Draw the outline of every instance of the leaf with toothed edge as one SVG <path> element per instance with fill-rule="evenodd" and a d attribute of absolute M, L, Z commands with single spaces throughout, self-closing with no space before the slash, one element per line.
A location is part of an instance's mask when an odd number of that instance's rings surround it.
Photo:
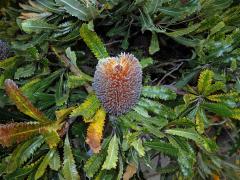
<path fill-rule="evenodd" d="M 50 120 L 41 112 L 35 107 L 32 104 L 23 94 L 20 89 L 19 90 L 17 86 L 12 80 L 8 79 L 5 82 L 5 89 L 7 93 L 10 98 L 15 104 L 20 111 L 36 120 L 37 120 L 40 122 L 50 122 Z"/>
<path fill-rule="evenodd" d="M 118 157 L 118 150 L 119 148 L 118 143 L 118 139 L 116 135 L 114 135 L 109 144 L 109 146 L 107 152 L 108 154 L 102 167 L 103 171 L 105 168 L 106 170 L 115 169 L 117 165 Z"/>

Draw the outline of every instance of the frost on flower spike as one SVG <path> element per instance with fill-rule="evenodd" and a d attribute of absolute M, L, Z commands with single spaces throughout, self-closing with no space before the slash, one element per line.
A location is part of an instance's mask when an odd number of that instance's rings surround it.
<path fill-rule="evenodd" d="M 127 112 L 129 110 L 136 104 L 139 98 L 141 90 L 142 84 L 142 69 L 138 59 L 133 56 L 135 55 L 122 53 L 117 57 L 111 57 L 100 60 L 96 68 L 94 76 L 93 88 L 95 91 L 97 96 L 100 100 L 102 102 L 103 106 L 107 112 L 113 115 L 117 116 Z"/>

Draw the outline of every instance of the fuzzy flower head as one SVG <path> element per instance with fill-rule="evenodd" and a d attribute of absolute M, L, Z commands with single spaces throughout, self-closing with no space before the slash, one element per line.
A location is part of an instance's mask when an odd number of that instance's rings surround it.
<path fill-rule="evenodd" d="M 97 96 L 101 101 L 103 106 L 107 112 L 113 115 L 117 116 L 127 112 L 136 104 L 139 98 L 141 90 L 142 84 L 142 69 L 140 64 L 137 58 L 136 58 L 131 54 L 122 53 L 117 57 L 111 57 L 100 60 L 96 68 L 94 76 L 93 88 L 95 91 Z"/>

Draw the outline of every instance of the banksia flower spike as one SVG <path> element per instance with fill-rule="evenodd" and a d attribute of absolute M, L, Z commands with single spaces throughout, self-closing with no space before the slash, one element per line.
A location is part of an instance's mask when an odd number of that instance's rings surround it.
<path fill-rule="evenodd" d="M 8 43 L 4 41 L 0 40 L 0 60 L 2 60 L 8 58 L 10 53 L 10 49 Z"/>
<path fill-rule="evenodd" d="M 139 98 L 141 90 L 142 84 L 142 71 L 141 66 L 137 58 L 136 58 L 131 54 L 122 53 L 117 57 L 111 57 L 100 60 L 96 68 L 94 76 L 93 88 L 96 92 L 97 97 L 99 98 L 102 104 L 106 111 L 112 115 L 116 115 L 117 116 L 127 112 L 129 110 L 136 104 Z"/>

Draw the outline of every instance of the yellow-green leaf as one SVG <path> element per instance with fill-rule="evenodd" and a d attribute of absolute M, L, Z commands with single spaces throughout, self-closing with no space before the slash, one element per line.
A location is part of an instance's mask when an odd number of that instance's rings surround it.
<path fill-rule="evenodd" d="M 21 91 L 13 81 L 9 79 L 8 78 L 5 82 L 5 88 L 7 93 L 10 98 L 15 104 L 20 111 L 36 120 L 37 120 L 40 122 L 50 122 L 50 120 L 40 111 L 35 107 L 33 105 L 27 98 L 28 97 L 25 97 Z"/>

